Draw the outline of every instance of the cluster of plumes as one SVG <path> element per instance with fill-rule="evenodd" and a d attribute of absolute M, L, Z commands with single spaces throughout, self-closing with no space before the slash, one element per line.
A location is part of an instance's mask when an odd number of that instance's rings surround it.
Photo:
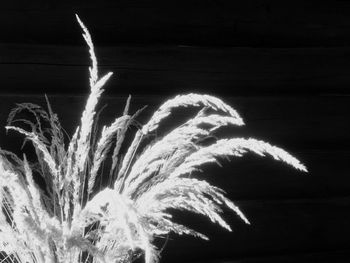
<path fill-rule="evenodd" d="M 110 73 L 100 78 L 98 74 L 97 62 L 90 34 L 78 17 L 79 23 L 83 30 L 83 35 L 88 45 L 92 62 L 90 69 L 90 85 L 91 91 L 80 124 L 66 146 L 65 137 L 56 115 L 48 104 L 47 112 L 40 107 L 31 103 L 20 104 L 10 113 L 8 130 L 14 130 L 24 135 L 34 146 L 37 157 L 37 163 L 32 163 L 2 149 L 0 153 L 0 251 L 4 252 L 5 262 L 38 262 L 42 263 L 59 262 L 131 262 L 136 256 L 143 255 L 145 263 L 155 263 L 159 257 L 157 250 L 152 241 L 155 237 L 164 236 L 170 233 L 193 235 L 207 240 L 206 236 L 173 221 L 169 209 L 178 209 L 203 215 L 226 229 L 231 230 L 221 215 L 223 205 L 232 210 L 245 222 L 249 223 L 247 219 L 234 203 L 226 198 L 224 191 L 204 181 L 188 176 L 204 164 L 217 162 L 217 158 L 234 156 L 239 158 L 249 151 L 262 156 L 269 155 L 302 171 L 307 170 L 299 161 L 282 149 L 252 138 L 217 139 L 212 135 L 218 128 L 229 125 L 242 126 L 243 121 L 235 110 L 216 97 L 196 94 L 181 95 L 167 101 L 156 111 L 148 122 L 139 128 L 123 159 L 120 153 L 123 140 L 129 127 L 134 124 L 139 111 L 129 116 L 130 97 L 123 114 L 109 126 L 104 126 L 98 137 L 96 133 L 97 104 Z M 198 114 L 150 145 L 141 148 L 141 142 L 156 130 L 161 122 L 171 114 L 175 108 L 190 107 L 199 108 Z M 110 185 L 100 190 L 96 185 L 96 178 L 103 176 L 101 167 L 106 159 L 111 154 Z M 23 119 L 15 119 L 15 115 L 24 110 L 31 112 L 35 118 L 34 122 Z M 20 121 L 30 126 L 30 131 L 17 127 L 11 126 L 14 121 Z M 33 178 L 33 174 L 41 175 L 46 188 L 39 187 Z M 49 127 L 45 128 L 40 124 L 44 121 Z"/>

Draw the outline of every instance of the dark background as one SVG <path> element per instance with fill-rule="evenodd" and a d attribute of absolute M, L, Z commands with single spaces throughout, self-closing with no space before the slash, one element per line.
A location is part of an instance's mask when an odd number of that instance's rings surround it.
<path fill-rule="evenodd" d="M 9 112 L 16 102 L 32 102 L 45 105 L 43 94 L 48 94 L 54 111 L 58 113 L 66 130 L 71 134 L 78 123 L 88 92 L 88 52 L 73 14 L 78 13 L 91 32 L 95 44 L 101 72 L 114 71 L 114 75 L 107 85 L 101 105 L 108 103 L 101 122 L 108 123 L 121 114 L 128 93 L 133 96 L 132 107 L 134 111 L 144 105 L 150 105 L 138 120 L 145 122 L 150 114 L 166 99 L 180 93 L 199 92 L 217 96 L 236 108 L 246 122 L 247 126 L 226 131 L 234 136 L 250 136 L 264 140 L 284 148 L 301 160 L 309 169 L 309 174 L 300 173 L 271 159 L 248 155 L 244 158 L 221 162 L 224 167 L 208 166 L 200 176 L 225 189 L 231 199 L 237 203 L 253 224 L 248 227 L 228 210 L 225 217 L 235 231 L 230 233 L 208 223 L 206 219 L 186 214 L 178 216 L 180 221 L 206 233 L 212 241 L 207 242 L 188 237 L 170 236 L 160 262 L 350 262 L 350 124 L 350 3 L 346 1 L 296 1 L 170 0 L 122 0 L 106 1 L 62 0 L 58 1 L 2 1 L 0 11 L 0 122 L 3 127 Z M 21 137 L 13 133 L 6 136 L 3 128 L 0 132 L 0 146 L 20 153 Z"/>

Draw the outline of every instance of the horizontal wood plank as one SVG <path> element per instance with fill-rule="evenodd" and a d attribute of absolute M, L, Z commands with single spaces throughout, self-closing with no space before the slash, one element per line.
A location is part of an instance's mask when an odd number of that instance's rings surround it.
<path fill-rule="evenodd" d="M 262 255 L 254 257 L 254 256 L 236 259 L 236 260 L 230 259 L 214 260 L 210 260 L 194 261 L 192 262 L 211 263 L 271 263 L 278 263 L 282 262 L 289 263 L 308 263 L 312 262 L 323 263 L 330 263 L 328 262 L 337 263 L 348 263 L 350 256 L 350 250 L 336 250 L 334 251 L 324 250 L 320 252 L 303 252 L 290 254 L 286 253 L 285 254 L 281 253 L 280 256 L 277 252 L 275 255 Z"/>
<path fill-rule="evenodd" d="M 209 223 L 205 218 L 174 211 L 174 219 L 210 236 L 211 242 L 170 235 L 162 255 L 162 262 L 252 263 L 293 262 L 344 263 L 350 260 L 350 149 L 350 15 L 350 1 L 260 1 L 256 0 L 236 1 L 208 0 L 145 0 L 91 1 L 86 0 L 36 1 L 13 0 L 1 3 L 0 16 L 0 147 L 14 151 L 21 157 L 25 151 L 29 159 L 34 158 L 30 144 L 21 149 L 23 137 L 14 132 L 4 133 L 7 115 L 16 102 L 32 102 L 45 105 L 44 93 L 48 94 L 54 111 L 58 113 L 64 127 L 70 135 L 79 122 L 88 91 L 88 77 L 89 55 L 74 15 L 78 13 L 91 32 L 96 48 L 101 74 L 112 70 L 115 74 L 106 86 L 106 91 L 100 105 L 108 104 L 102 115 L 99 125 L 108 124 L 122 112 L 128 94 L 134 95 L 130 109 L 134 112 L 147 103 L 147 108 L 139 118 L 140 123 L 145 123 L 155 109 L 168 98 L 180 93 L 199 92 L 218 96 L 237 109 L 247 123 L 245 127 L 231 127 L 217 131 L 219 137 L 252 137 L 262 139 L 287 150 L 308 166 L 309 174 L 301 173 L 270 158 L 262 158 L 252 154 L 229 161 L 220 160 L 222 167 L 211 165 L 203 166 L 203 172 L 194 175 L 224 189 L 251 221 L 251 225 L 246 225 L 235 215 L 225 210 L 225 218 L 235 231 L 229 233 Z M 154 138 L 159 138 L 195 113 L 197 109 L 175 111 L 173 116 L 163 123 Z M 167 240 L 157 238 L 156 243 L 161 248 Z M 125 148 L 132 137 L 133 128 L 126 140 Z"/>
<path fill-rule="evenodd" d="M 76 44 L 81 40 L 77 37 L 79 30 L 73 14 L 78 13 L 84 20 L 97 38 L 97 43 L 130 44 L 141 44 L 154 45 L 161 44 L 215 46 L 344 46 L 350 44 L 350 21 L 348 17 L 350 5 L 347 1 L 307 1 L 295 3 L 295 1 L 264 1 L 250 0 L 246 1 L 174 0 L 164 2 L 159 0 L 149 1 L 138 0 L 106 1 L 45 1 L 41 0 L 33 2 L 18 0 L 3 2 L 0 11 L 0 42 L 35 43 Z"/>
<path fill-rule="evenodd" d="M 204 48 L 182 47 L 112 47 L 97 47 L 97 54 L 101 72 L 113 71 L 115 75 L 108 85 L 107 94 L 111 95 L 140 94 L 148 95 L 153 94 L 173 94 L 181 92 L 203 92 L 226 95 L 256 96 L 287 95 L 297 96 L 314 95 L 349 95 L 350 79 L 350 48 L 344 48 L 242 48 Z M 83 94 L 87 93 L 89 56 L 86 47 L 38 45 L 27 45 L 1 44 L 0 49 L 0 80 L 1 86 L 0 93 L 25 93 L 29 94 L 38 93 Z"/>

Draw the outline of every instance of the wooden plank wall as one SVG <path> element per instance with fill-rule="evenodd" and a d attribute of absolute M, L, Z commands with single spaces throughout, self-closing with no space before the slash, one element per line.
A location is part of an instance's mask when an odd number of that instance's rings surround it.
<path fill-rule="evenodd" d="M 63 126 L 71 133 L 78 122 L 88 91 L 88 54 L 73 14 L 78 13 L 88 26 L 94 38 L 102 72 L 112 71 L 116 73 L 108 84 L 101 105 L 107 104 L 101 123 L 108 123 L 121 113 L 128 93 L 133 95 L 132 109 L 136 110 L 145 104 L 150 105 L 140 118 L 143 123 L 164 100 L 180 93 L 197 92 L 219 96 L 240 112 L 247 126 L 223 131 L 224 136 L 230 135 L 260 138 L 287 149 L 307 165 L 310 174 L 299 173 L 268 158 L 262 159 L 253 155 L 223 163 L 223 167 L 208 166 L 200 176 L 227 190 L 229 197 L 235 200 L 253 224 L 246 226 L 234 215 L 227 212 L 226 218 L 235 231 L 229 233 L 209 224 L 205 219 L 185 214 L 176 214 L 180 222 L 186 222 L 209 235 L 212 241 L 206 242 L 186 237 L 170 236 L 163 254 L 162 262 L 350 262 L 350 181 L 349 177 L 350 145 L 350 73 L 350 3 L 343 1 L 232 1 L 217 0 L 157 1 L 130 0 L 126 1 L 16 1 L 1 3 L 0 20 L 0 123 L 5 126 L 7 115 L 16 102 L 32 102 L 44 105 L 43 94 L 48 94 L 53 107 L 62 120 Z M 13 133 L 6 134 L 0 129 L 0 146 L 20 153 L 21 137 Z M 183 120 L 185 112 L 179 112 L 174 122 Z M 163 132 L 170 128 L 169 122 L 164 128 Z"/>

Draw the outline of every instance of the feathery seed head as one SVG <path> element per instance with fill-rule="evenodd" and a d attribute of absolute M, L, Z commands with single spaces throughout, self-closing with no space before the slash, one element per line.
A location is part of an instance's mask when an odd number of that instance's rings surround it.
<path fill-rule="evenodd" d="M 179 95 L 165 102 L 152 116 L 148 122 L 139 129 L 123 157 L 119 154 L 129 126 L 135 124 L 135 119 L 142 109 L 129 116 L 130 96 L 127 100 L 123 115 L 115 120 L 111 125 L 103 127 L 99 135 L 95 130 L 99 113 L 95 112 L 105 84 L 112 74 L 111 72 L 99 78 L 98 66 L 91 35 L 78 16 L 76 18 L 83 31 L 83 37 L 89 49 L 91 64 L 89 68 L 90 92 L 80 122 L 66 148 L 63 135 L 63 130 L 56 115 L 48 102 L 48 113 L 39 106 L 32 104 L 20 104 L 10 113 L 7 130 L 14 130 L 25 136 L 26 140 L 31 141 L 36 151 L 37 163 L 30 163 L 24 156 L 22 160 L 14 154 L 0 149 L 0 251 L 7 253 L 7 262 L 53 263 L 82 262 L 87 253 L 86 262 L 132 262 L 141 250 L 145 263 L 156 263 L 159 259 L 159 253 L 153 243 L 155 237 L 164 236 L 170 233 L 191 235 L 207 240 L 206 236 L 174 221 L 169 211 L 175 209 L 186 211 L 206 216 L 211 222 L 231 231 L 231 227 L 222 216 L 223 207 L 227 207 L 238 215 L 246 224 L 250 223 L 241 210 L 226 197 L 223 190 L 204 181 L 189 176 L 192 172 L 200 170 L 204 164 L 216 162 L 220 157 L 240 157 L 249 152 L 262 156 L 270 156 L 306 173 L 306 167 L 294 157 L 282 149 L 259 140 L 251 138 L 237 138 L 217 139 L 214 134 L 217 129 L 228 126 L 244 126 L 242 118 L 233 108 L 214 96 L 197 94 Z M 179 107 L 200 107 L 199 113 L 174 129 L 154 143 L 141 149 L 143 139 L 158 128 L 161 122 Z M 35 123 L 21 119 L 22 123 L 30 126 L 31 132 L 12 125 L 18 112 L 26 109 L 35 116 Z M 97 178 L 103 177 L 103 162 L 111 162 L 108 185 L 103 189 L 96 187 Z M 34 180 L 34 174 L 39 174 L 45 183 L 45 188 L 39 187 Z M 43 131 L 41 121 L 49 123 L 49 138 Z M 202 143 L 209 137 L 213 139 L 208 143 Z M 113 151 L 112 158 L 108 158 Z"/>

